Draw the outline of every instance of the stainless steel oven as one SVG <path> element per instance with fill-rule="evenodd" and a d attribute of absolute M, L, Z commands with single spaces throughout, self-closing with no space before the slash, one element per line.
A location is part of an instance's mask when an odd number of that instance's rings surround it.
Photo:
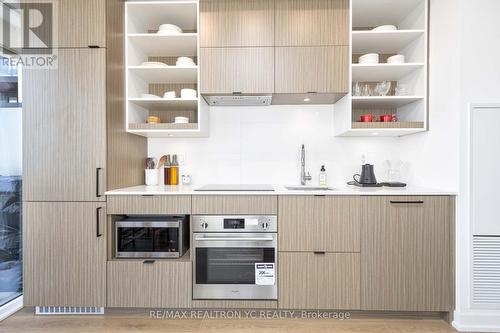
<path fill-rule="evenodd" d="M 192 216 L 193 237 L 192 242 L 193 268 L 193 299 L 246 299 L 273 300 L 277 299 L 277 216 Z"/>
<path fill-rule="evenodd" d="M 180 258 L 189 248 L 189 221 L 187 216 L 131 216 L 115 222 L 115 254 L 116 258 Z"/>

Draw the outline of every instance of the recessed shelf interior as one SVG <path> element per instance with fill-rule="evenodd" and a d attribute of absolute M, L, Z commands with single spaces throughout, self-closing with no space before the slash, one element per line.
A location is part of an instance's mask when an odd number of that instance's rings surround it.
<path fill-rule="evenodd" d="M 373 52 L 378 53 L 397 53 L 424 36 L 424 29 L 417 29 L 413 30 L 407 30 L 385 31 L 377 32 L 379 31 L 352 31 L 352 52 L 355 54 L 360 54 Z"/>

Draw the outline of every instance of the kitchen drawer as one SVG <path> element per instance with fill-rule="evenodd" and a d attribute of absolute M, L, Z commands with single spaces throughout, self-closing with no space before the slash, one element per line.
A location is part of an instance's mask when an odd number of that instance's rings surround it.
<path fill-rule="evenodd" d="M 279 264 L 278 279 L 279 292 L 278 307 L 284 309 L 320 309 L 355 310 L 360 309 L 360 253 L 326 253 L 316 254 L 312 252 L 280 252 L 279 257 Z"/>
<path fill-rule="evenodd" d="M 192 214 L 214 214 L 218 215 L 229 214 L 277 214 L 277 196 L 267 195 L 202 195 L 198 196 L 193 196 Z"/>
<path fill-rule="evenodd" d="M 107 200 L 108 202 L 108 214 L 191 214 L 191 197 L 186 195 L 153 196 L 127 195 L 121 196 L 108 196 Z"/>
<path fill-rule="evenodd" d="M 338 252 L 360 252 L 360 233 L 362 198 L 358 196 L 318 196 L 306 195 L 304 196 L 279 196 L 279 215 L 278 219 L 279 241 L 279 251 L 315 251 Z"/>
<path fill-rule="evenodd" d="M 107 307 L 178 308 L 187 308 L 191 306 L 192 274 L 192 263 L 189 261 L 157 261 L 148 264 L 140 260 L 133 261 L 109 261 L 107 264 Z"/>

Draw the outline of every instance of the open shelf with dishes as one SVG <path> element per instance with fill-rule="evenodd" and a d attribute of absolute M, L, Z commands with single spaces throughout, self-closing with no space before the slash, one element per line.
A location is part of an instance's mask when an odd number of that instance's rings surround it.
<path fill-rule="evenodd" d="M 381 2 L 376 0 L 352 0 L 351 55 L 351 81 L 352 85 L 350 93 L 335 105 L 335 136 L 366 136 L 370 135 L 399 136 L 411 134 L 427 130 L 428 108 L 428 80 L 427 76 L 428 58 L 427 42 L 428 30 L 428 0 L 389 0 Z"/>
<path fill-rule="evenodd" d="M 199 23 L 199 10 L 198 1 L 170 1 L 127 1 L 125 6 L 126 85 L 126 119 L 127 132 L 148 137 L 165 137 L 180 136 L 187 137 L 208 135 L 208 106 L 199 95 L 198 90 L 200 74 L 198 65 L 199 43 L 198 27 Z"/>

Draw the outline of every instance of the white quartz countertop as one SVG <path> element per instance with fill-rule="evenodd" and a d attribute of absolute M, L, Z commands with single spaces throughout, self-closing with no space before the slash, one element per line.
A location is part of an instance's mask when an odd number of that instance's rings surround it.
<path fill-rule="evenodd" d="M 148 186 L 142 185 L 138 186 L 130 187 L 107 191 L 105 195 L 369 195 L 382 196 L 399 195 L 404 196 L 439 195 L 458 195 L 455 192 L 409 186 L 405 188 L 390 188 L 386 187 L 376 188 L 363 188 L 352 186 L 332 186 L 333 190 L 288 190 L 282 185 L 273 185 L 276 191 L 195 191 L 202 185 L 182 186 L 166 186 L 162 185 L 156 186 Z"/>

